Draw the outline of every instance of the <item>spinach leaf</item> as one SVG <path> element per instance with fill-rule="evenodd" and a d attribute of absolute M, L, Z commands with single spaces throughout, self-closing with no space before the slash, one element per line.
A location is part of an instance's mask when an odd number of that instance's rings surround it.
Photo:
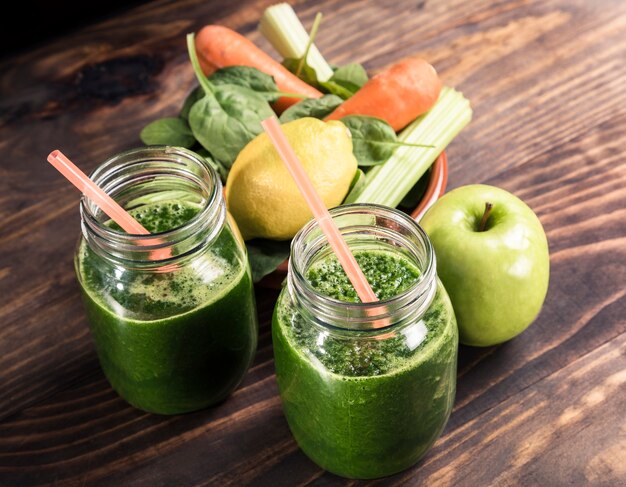
<path fill-rule="evenodd" d="M 352 63 L 338 68 L 333 75 L 328 81 L 319 83 L 322 89 L 346 99 L 355 94 L 368 80 L 367 74 L 364 68 L 359 63 Z"/>
<path fill-rule="evenodd" d="M 341 122 L 345 124 L 352 134 L 353 152 L 358 162 L 359 166 L 372 166 L 384 163 L 391 155 L 396 147 L 397 137 L 392 127 L 383 120 L 374 117 L 355 115 L 351 115 L 341 119 Z"/>
<path fill-rule="evenodd" d="M 301 60 L 294 58 L 286 58 L 282 60 L 282 65 L 295 75 L 308 84 L 314 87 L 319 87 L 320 85 L 318 81 L 316 72 L 308 63 L 304 62 L 301 69 L 299 75 L 297 72 Z"/>
<path fill-rule="evenodd" d="M 304 100 L 291 106 L 281 114 L 280 119 L 281 123 L 285 123 L 297 119 L 305 117 L 312 117 L 322 119 L 327 115 L 334 111 L 335 108 L 340 105 L 343 101 L 341 98 L 335 95 L 324 95 L 323 97 L 316 99 L 313 98 Z"/>
<path fill-rule="evenodd" d="M 331 80 L 319 83 L 319 88 L 324 92 L 328 93 L 333 94 L 340 97 L 344 100 L 349 98 L 357 91 L 355 90 L 353 91 Z"/>
<path fill-rule="evenodd" d="M 326 81 L 319 81 L 315 70 L 305 62 L 298 76 L 302 80 L 308 84 L 326 93 L 333 94 L 345 100 L 355 94 L 368 79 L 367 75 L 363 67 L 357 63 L 353 63 L 337 68 L 332 77 Z M 291 73 L 296 74 L 300 63 L 300 59 L 290 58 L 285 58 L 282 63 Z"/>
<path fill-rule="evenodd" d="M 422 149 L 433 149 L 433 145 L 413 144 L 399 141 L 393 128 L 384 120 L 369 116 L 355 115 L 351 115 L 342 118 L 341 122 L 345 124 L 349 129 L 352 135 L 353 151 L 359 165 L 364 167 L 378 165 L 384 163 L 391 155 L 398 146 L 405 146 L 414 147 Z"/>
<path fill-rule="evenodd" d="M 213 93 L 209 92 L 200 100 L 195 103 L 191 109 L 189 116 L 189 124 L 195 137 L 201 145 L 229 169 L 243 147 L 258 134 L 262 132 L 261 121 L 275 114 L 268 103 L 262 96 L 247 88 L 234 85 L 215 86 Z"/>
<path fill-rule="evenodd" d="M 228 168 L 230 168 L 241 150 L 246 144 L 262 131 L 261 121 L 275 114 L 266 99 L 251 89 L 241 86 L 229 84 L 215 85 L 203 74 L 199 63 L 195 47 L 194 34 L 187 34 L 187 45 L 190 58 L 194 72 L 205 95 L 193 104 L 189 113 L 189 125 L 197 141 L 215 158 Z"/>
<path fill-rule="evenodd" d="M 195 138 L 189 126 L 185 120 L 177 117 L 170 117 L 156 120 L 144 127 L 140 134 L 141 141 L 147 145 L 167 145 L 191 148 L 195 143 Z"/>
<path fill-rule="evenodd" d="M 335 70 L 331 80 L 344 85 L 350 85 L 359 89 L 368 81 L 368 76 L 362 65 L 358 63 L 351 63 L 340 67 Z"/>
<path fill-rule="evenodd" d="M 349 190 L 347 195 L 344 199 L 343 204 L 347 204 L 355 202 L 357 197 L 360 193 L 365 185 L 366 181 L 365 179 L 366 177 L 364 172 L 362 169 L 358 169 L 350 185 Z"/>
<path fill-rule="evenodd" d="M 195 87 L 187 96 L 183 104 L 179 117 L 188 120 L 190 110 L 193 105 L 194 104 L 205 95 L 203 88 L 200 86 Z"/>
<path fill-rule="evenodd" d="M 264 239 L 253 239 L 246 242 L 246 246 L 248 251 L 248 257 L 251 268 L 253 281 L 258 282 L 265 276 L 272 272 L 284 261 L 289 257 L 290 249 L 290 241 L 275 241 Z"/>
<path fill-rule="evenodd" d="M 255 68 L 246 66 L 230 66 L 218 70 L 209 77 L 209 81 L 217 86 L 222 85 L 236 85 L 245 87 L 259 94 L 269 102 L 274 102 L 279 98 L 278 89 L 273 77 L 266 74 Z"/>

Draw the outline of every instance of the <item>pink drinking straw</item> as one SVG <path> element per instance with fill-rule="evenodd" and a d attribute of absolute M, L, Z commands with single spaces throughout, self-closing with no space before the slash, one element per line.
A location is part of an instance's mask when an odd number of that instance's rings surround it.
<path fill-rule="evenodd" d="M 151 234 L 115 201 L 98 186 L 81 170 L 73 163 L 59 150 L 54 150 L 48 156 L 47 160 L 65 177 L 85 195 L 99 206 L 103 212 L 119 225 L 123 230 L 130 234 Z"/>
<path fill-rule="evenodd" d="M 379 301 L 371 287 L 323 202 L 317 193 L 297 156 L 290 145 L 275 116 L 260 122 L 289 171 L 324 234 L 362 302 L 369 303 Z"/>

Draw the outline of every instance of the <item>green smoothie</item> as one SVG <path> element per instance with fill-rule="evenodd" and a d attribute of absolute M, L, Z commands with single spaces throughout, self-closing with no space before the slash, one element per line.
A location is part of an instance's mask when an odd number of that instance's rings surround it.
<path fill-rule="evenodd" d="M 236 238 L 225 224 L 219 236 L 197 255 L 181 260 L 176 271 L 147 273 L 130 265 L 110 266 L 81 240 L 76 265 L 92 333 L 102 368 L 114 389 L 131 404 L 143 410 L 164 414 L 173 414 L 191 411 L 213 404 L 225 398 L 240 382 L 254 355 L 257 339 L 256 314 L 250 273 Z M 187 201 L 171 200 L 145 205 L 129 212 L 151 233 L 161 232 L 181 226 L 199 212 L 199 207 Z"/>
<path fill-rule="evenodd" d="M 292 432 L 302 450 L 321 467 L 336 474 L 353 478 L 376 478 L 393 474 L 409 467 L 419 460 L 439 436 L 450 414 L 455 392 L 457 344 L 458 340 L 456 324 L 450 302 L 439 282 L 434 300 L 424 315 L 388 334 L 377 336 L 357 331 L 337 332 L 306 319 L 297 310 L 287 291 L 283 290 L 275 310 L 273 325 L 273 336 L 277 376 L 285 414 Z M 379 299 L 389 299 L 410 288 L 419 278 L 419 270 L 399 253 L 388 249 L 355 251 L 355 257 Z M 307 280 L 318 292 L 342 301 L 357 302 L 358 297 L 335 257 L 331 256 L 313 264 L 306 273 Z"/>

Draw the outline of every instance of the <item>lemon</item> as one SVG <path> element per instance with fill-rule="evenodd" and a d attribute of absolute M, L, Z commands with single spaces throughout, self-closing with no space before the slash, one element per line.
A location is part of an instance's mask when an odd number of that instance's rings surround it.
<path fill-rule="evenodd" d="M 246 145 L 235 160 L 227 179 L 225 190 L 227 204 L 245 239 L 262 238 L 281 240 L 292 238 L 303 225 L 312 218 L 312 214 L 286 167 L 266 134 L 262 133 Z M 283 130 L 324 204 L 329 208 L 339 205 L 345 197 L 357 169 L 357 162 L 352 151 L 352 142 L 349 130 L 339 121 L 324 122 L 314 118 L 306 117 L 282 125 Z"/>

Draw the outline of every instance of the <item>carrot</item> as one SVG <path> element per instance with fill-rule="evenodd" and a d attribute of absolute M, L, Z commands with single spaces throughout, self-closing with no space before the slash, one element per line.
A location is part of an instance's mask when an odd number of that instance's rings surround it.
<path fill-rule="evenodd" d="M 288 93 L 302 94 L 310 98 L 320 98 L 323 94 L 297 77 L 246 38 L 229 28 L 217 25 L 206 25 L 196 36 L 196 49 L 203 72 L 207 75 L 222 67 L 239 65 L 253 67 L 273 77 L 280 91 Z M 286 97 L 281 97 L 273 106 L 279 112 L 300 101 L 300 98 Z"/>
<path fill-rule="evenodd" d="M 380 118 L 386 121 L 397 131 L 401 130 L 420 115 L 428 111 L 438 99 L 441 89 L 441 83 L 433 66 L 422 59 L 417 57 L 410 57 L 395 64 L 372 78 L 358 91 L 335 109 L 325 120 L 338 120 L 348 115 L 367 115 Z"/>

